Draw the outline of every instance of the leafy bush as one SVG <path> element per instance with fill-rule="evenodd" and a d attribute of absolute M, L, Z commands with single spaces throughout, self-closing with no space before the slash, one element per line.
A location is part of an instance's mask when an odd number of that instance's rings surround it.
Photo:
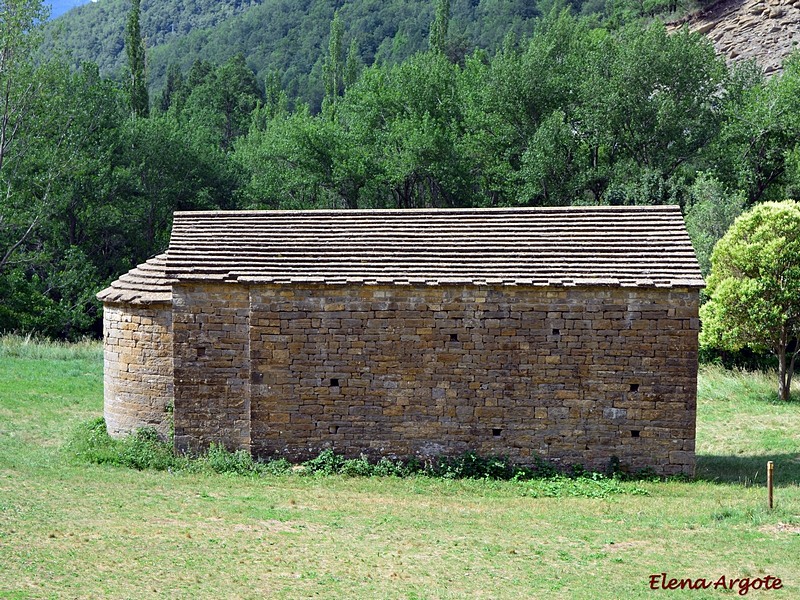
<path fill-rule="evenodd" d="M 197 463 L 201 464 L 200 469 L 222 474 L 251 475 L 259 473 L 259 464 L 252 458 L 251 454 L 242 449 L 232 452 L 228 451 L 222 444 L 212 443 L 206 453 L 197 459 Z"/>
<path fill-rule="evenodd" d="M 274 476 L 285 475 L 292 471 L 293 467 L 292 463 L 284 458 L 278 458 L 262 463 L 257 461 L 258 468 L 260 473 L 266 476 Z"/>
<path fill-rule="evenodd" d="M 439 457 L 428 463 L 425 474 L 450 479 L 478 479 L 483 478 L 509 480 L 515 475 L 515 468 L 506 458 L 493 456 L 482 457 L 471 451 L 468 451 L 460 455 L 452 457 Z"/>
<path fill-rule="evenodd" d="M 141 428 L 132 435 L 120 441 L 121 450 L 120 457 L 121 465 L 140 470 L 150 469 L 157 470 L 165 470 L 177 466 L 177 459 L 170 443 L 162 441 L 154 428 Z"/>
<path fill-rule="evenodd" d="M 176 456 L 171 441 L 162 441 L 154 428 L 143 428 L 122 439 L 113 439 L 108 435 L 104 419 L 99 417 L 78 426 L 68 444 L 67 448 L 77 459 L 93 464 L 106 464 L 142 470 L 146 469 L 199 472 L 242 475 L 282 475 L 292 470 L 292 463 L 282 458 L 266 462 L 255 461 L 248 452 L 241 450 L 230 452 L 220 444 L 211 444 L 207 452 L 196 458 Z"/>
<path fill-rule="evenodd" d="M 374 475 L 374 466 L 371 464 L 366 456 L 362 454 L 359 458 L 344 460 L 339 471 L 342 475 L 367 477 Z"/>
<path fill-rule="evenodd" d="M 118 453 L 117 442 L 111 438 L 107 433 L 105 421 L 101 416 L 97 418 L 80 424 L 69 441 L 67 447 L 68 451 L 80 460 L 94 464 L 118 464 Z"/>
<path fill-rule="evenodd" d="M 309 473 L 317 473 L 326 475 L 330 475 L 339 473 L 345 461 L 343 457 L 335 453 L 330 449 L 325 449 L 315 458 L 305 462 L 303 465 Z"/>
<path fill-rule="evenodd" d="M 398 477 L 403 477 L 409 475 L 408 466 L 409 465 L 401 460 L 392 460 L 386 457 L 382 457 L 372 468 L 372 476 L 387 477 L 393 476 Z"/>
<path fill-rule="evenodd" d="M 318 456 L 303 463 L 303 473 L 312 474 L 358 476 L 385 476 L 408 477 L 419 475 L 442 479 L 476 479 L 525 481 L 560 476 L 575 478 L 594 475 L 579 465 L 572 467 L 570 473 L 563 475 L 554 466 L 537 456 L 532 464 L 522 465 L 512 463 L 507 456 L 481 456 L 471 450 L 457 456 L 439 456 L 423 462 L 416 458 L 400 459 L 381 458 L 377 463 L 371 463 L 365 455 L 352 459 L 347 459 L 330 449 L 324 449 Z M 637 478 L 637 475 L 614 474 L 615 479 Z"/>

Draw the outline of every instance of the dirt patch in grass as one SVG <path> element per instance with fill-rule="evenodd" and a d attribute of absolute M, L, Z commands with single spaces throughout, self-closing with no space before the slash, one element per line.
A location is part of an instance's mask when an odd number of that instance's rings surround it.
<path fill-rule="evenodd" d="M 274 520 L 264 521 L 248 524 L 235 524 L 232 530 L 241 532 L 245 531 L 254 533 L 263 532 L 275 533 L 280 532 L 292 532 L 302 529 L 307 530 L 306 524 L 301 527 L 294 526 L 290 523 Z"/>
<path fill-rule="evenodd" d="M 642 549 L 651 545 L 646 541 L 629 541 L 627 542 L 613 543 L 615 542 L 608 543 L 603 546 L 602 550 L 608 552 L 620 552 L 635 549 Z"/>
<path fill-rule="evenodd" d="M 775 523 L 777 524 L 766 525 L 759 528 L 760 531 L 770 534 L 779 534 L 784 533 L 800 535 L 800 525 L 780 523 Z"/>
<path fill-rule="evenodd" d="M 323 529 L 321 526 L 305 522 L 297 523 L 275 519 L 251 521 L 244 523 L 237 523 L 231 524 L 228 520 L 221 517 L 211 517 L 206 519 L 189 521 L 170 519 L 152 519 L 152 525 L 159 527 L 180 530 L 200 530 L 204 535 L 209 536 L 220 534 L 224 531 L 244 532 L 256 534 L 261 533 L 290 533 L 294 532 L 317 533 Z"/>

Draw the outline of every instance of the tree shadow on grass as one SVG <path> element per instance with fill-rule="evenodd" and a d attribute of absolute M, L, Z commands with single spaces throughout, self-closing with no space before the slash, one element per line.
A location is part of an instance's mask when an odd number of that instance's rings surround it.
<path fill-rule="evenodd" d="M 746 485 L 766 485 L 766 479 L 767 461 L 774 461 L 774 486 L 781 487 L 800 484 L 800 454 L 789 454 L 759 455 L 713 455 L 697 454 L 696 479 L 716 483 L 727 483 Z"/>

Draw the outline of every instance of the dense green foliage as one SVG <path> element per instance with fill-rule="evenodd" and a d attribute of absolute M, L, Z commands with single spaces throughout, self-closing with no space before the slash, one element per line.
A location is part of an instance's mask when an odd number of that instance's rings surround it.
<path fill-rule="evenodd" d="M 530 205 L 678 203 L 683 207 L 704 269 L 708 270 L 711 248 L 742 210 L 762 201 L 800 197 L 800 60 L 789 60 L 784 73 L 766 81 L 753 67 L 727 68 L 704 37 L 683 31 L 669 36 L 662 25 L 620 17 L 633 3 L 573 4 L 574 11 L 553 9 L 540 18 L 528 3 L 454 0 L 435 3 L 297 2 L 249 27 L 256 37 L 275 27 L 288 27 L 282 62 L 256 60 L 253 47 L 270 54 L 269 45 L 247 44 L 248 54 L 207 44 L 210 60 L 172 61 L 160 88 L 149 88 L 149 105 L 129 83 L 134 67 L 141 82 L 141 60 L 130 1 L 119 7 L 130 21 L 128 76 L 117 81 L 89 62 L 72 69 L 70 57 L 41 60 L 40 4 L 35 0 L 1 1 L 4 46 L 14 50 L 0 72 L 5 129 L 0 147 L 0 182 L 5 198 L 0 206 L 0 331 L 36 332 L 70 340 L 99 331 L 100 308 L 93 295 L 123 272 L 166 248 L 174 210 L 253 208 L 388 208 Z M 214 31 L 216 35 L 268 8 L 267 3 L 216 3 L 217 11 L 179 27 L 197 32 L 228 15 Z M 151 20 L 158 6 L 142 1 L 141 30 L 147 42 L 146 64 L 153 69 Z M 78 11 L 115 10 L 118 3 L 109 1 Z M 300 29 L 288 26 L 291 14 L 303 23 Z M 306 52 L 305 64 L 285 52 Z M 201 10 L 203 3 L 186 3 L 186 11 Z M 297 85 L 300 72 L 312 86 Z"/>
<path fill-rule="evenodd" d="M 739 217 L 713 250 L 711 274 L 708 279 L 707 289 L 710 299 L 701 309 L 702 323 L 701 344 L 735 351 L 744 346 L 772 352 L 778 358 L 779 396 L 782 400 L 788 400 L 796 359 L 800 351 L 800 295 L 800 204 L 790 201 L 781 203 L 767 202 L 759 205 Z"/>
<path fill-rule="evenodd" d="M 731 192 L 717 179 L 701 171 L 689 190 L 690 198 L 685 220 L 702 272 L 708 274 L 711 268 L 711 256 L 715 244 L 725 234 L 736 218 L 743 210 L 745 203 L 745 197 L 742 191 Z"/>

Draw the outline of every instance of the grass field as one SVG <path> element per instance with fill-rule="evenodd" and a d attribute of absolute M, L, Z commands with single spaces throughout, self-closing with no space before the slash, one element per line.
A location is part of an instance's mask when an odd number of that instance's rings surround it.
<path fill-rule="evenodd" d="M 77 424 L 102 414 L 102 362 L 97 346 L 46 349 L 17 342 L 0 342 L 0 598 L 713 598 L 739 596 L 736 590 L 650 590 L 648 576 L 665 572 L 668 578 L 756 578 L 768 575 L 782 578 L 782 590 L 749 590 L 748 597 L 800 599 L 800 403 L 772 403 L 772 378 L 705 368 L 700 379 L 697 482 L 624 482 L 615 493 L 594 498 L 567 488 L 547 489 L 547 482 L 505 482 L 460 480 L 286 476 L 252 477 L 144 471 L 80 464 L 65 446 Z M 768 511 L 763 485 L 766 460 L 776 461 L 776 509 Z"/>

